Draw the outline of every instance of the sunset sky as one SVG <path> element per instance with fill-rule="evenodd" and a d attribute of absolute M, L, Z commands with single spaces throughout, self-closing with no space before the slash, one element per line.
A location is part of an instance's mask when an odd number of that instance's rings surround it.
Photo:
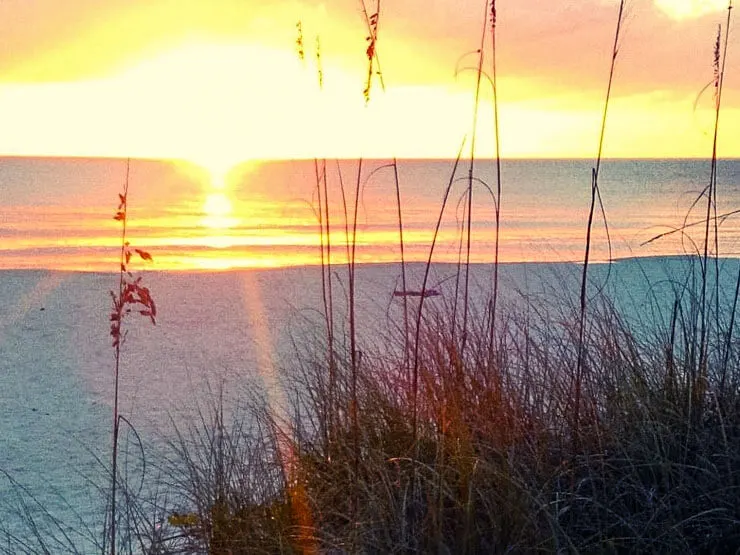
<path fill-rule="evenodd" d="M 381 5 L 378 49 L 386 91 L 376 81 L 369 106 L 364 107 L 366 28 L 358 1 L 159 0 L 4 0 L 0 5 L 0 154 L 163 157 L 185 158 L 216 170 L 250 158 L 391 156 L 408 157 L 453 157 L 471 126 L 474 77 L 475 54 L 481 31 L 484 3 L 470 0 L 399 0 Z M 592 157 L 595 153 L 618 2 L 614 0 L 521 0 L 498 3 L 499 81 L 502 155 L 513 157 Z M 717 27 L 726 17 L 727 0 L 630 0 L 626 15 L 604 155 L 614 157 L 703 157 L 711 154 L 712 90 L 700 91 L 713 79 L 712 60 Z M 722 117 L 721 156 L 740 156 L 740 89 L 740 46 L 737 33 L 731 35 Z M 482 154 L 492 149 L 490 87 L 484 83 L 478 142 Z M 324 79 L 323 91 L 319 91 L 315 61 L 315 37 L 320 37 Z M 296 54 L 296 22 L 302 21 L 307 60 L 303 64 Z"/>

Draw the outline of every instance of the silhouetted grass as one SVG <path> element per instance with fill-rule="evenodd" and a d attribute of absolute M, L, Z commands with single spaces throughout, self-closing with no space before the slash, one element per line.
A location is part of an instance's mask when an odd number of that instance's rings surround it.
<path fill-rule="evenodd" d="M 462 351 L 462 337 L 452 335 L 449 310 L 427 310 L 420 332 L 419 391 L 414 401 L 399 345 L 363 351 L 361 369 L 354 377 L 348 352 L 336 352 L 336 388 L 329 399 L 326 360 L 320 339 L 296 361 L 297 366 L 286 376 L 291 422 L 277 421 L 267 404 L 253 402 L 242 419 L 226 426 L 217 407 L 188 434 L 181 434 L 170 469 L 178 469 L 174 490 L 187 493 L 177 513 L 191 515 L 187 525 L 178 526 L 190 541 L 211 553 L 304 552 L 388 553 L 621 552 L 694 552 L 740 548 L 740 410 L 738 352 L 734 346 L 731 367 L 722 387 L 718 368 L 712 364 L 700 404 L 692 387 L 690 345 L 696 330 L 672 322 L 649 333 L 635 333 L 605 295 L 592 304 L 586 345 L 582 416 L 577 430 L 572 417 L 571 372 L 579 355 L 578 304 L 574 293 L 569 302 L 523 300 L 502 306 L 502 318 L 492 347 L 484 312 L 471 311 L 466 349 Z M 331 442 L 324 441 L 328 401 L 336 402 Z M 417 402 L 417 430 L 413 430 L 413 402 Z M 722 361 L 717 351 L 711 360 Z"/>

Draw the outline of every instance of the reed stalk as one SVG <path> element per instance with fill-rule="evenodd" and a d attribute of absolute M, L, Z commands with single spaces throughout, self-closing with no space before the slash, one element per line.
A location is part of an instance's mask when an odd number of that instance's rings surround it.
<path fill-rule="evenodd" d="M 700 330 L 700 349 L 698 361 L 695 402 L 700 403 L 705 388 L 708 347 L 707 297 L 710 232 L 710 225 L 713 221 L 714 248 L 713 255 L 715 267 L 715 316 L 719 319 L 719 268 L 718 263 L 719 249 L 717 209 L 717 178 L 718 138 L 722 96 L 732 9 L 732 0 L 728 3 L 726 23 L 723 37 L 721 24 L 718 28 L 714 51 L 714 60 L 713 64 L 715 73 L 714 86 L 715 107 L 709 182 L 704 191 L 706 195 L 706 209 L 702 251 L 700 307 L 701 313 Z"/>
<path fill-rule="evenodd" d="M 152 324 L 156 324 L 157 308 L 148 288 L 141 285 L 141 278 L 134 278 L 129 269 L 131 257 L 135 253 L 144 261 L 152 262 L 152 257 L 148 252 L 131 247 L 127 239 L 128 207 L 128 200 L 130 173 L 130 157 L 126 163 L 126 171 L 123 192 L 119 194 L 119 204 L 113 220 L 121 222 L 121 243 L 119 261 L 119 280 L 117 292 L 110 291 L 113 303 L 110 315 L 110 332 L 114 354 L 114 394 L 111 473 L 110 537 L 110 554 L 115 555 L 116 549 L 117 499 L 118 466 L 117 462 L 118 456 L 119 430 L 121 420 L 128 421 L 119 414 L 119 392 L 121 353 L 126 336 L 123 326 L 125 316 L 135 311 L 142 316 L 149 318 Z"/>
<path fill-rule="evenodd" d="M 473 188 L 476 154 L 475 150 L 476 146 L 477 130 L 480 95 L 485 53 L 485 41 L 488 30 L 489 4 L 487 0 L 484 3 L 483 22 L 478 53 L 478 59 L 476 75 L 476 82 L 474 92 L 473 116 L 471 128 L 471 141 L 468 174 L 467 200 L 466 207 L 467 211 L 466 218 L 465 267 L 463 293 L 463 318 L 461 344 L 459 356 L 463 358 L 467 339 L 469 303 L 470 260 L 472 236 L 473 196 Z"/>
<path fill-rule="evenodd" d="M 111 490 L 110 525 L 110 555 L 116 555 L 116 525 L 117 515 L 116 511 L 117 475 L 117 460 L 119 429 L 119 383 L 121 355 L 121 348 L 123 340 L 121 328 L 124 305 L 123 301 L 125 285 L 127 239 L 126 241 L 127 222 L 128 194 L 130 171 L 130 157 L 126 163 L 126 172 L 122 195 L 119 195 L 120 203 L 116 217 L 121 223 L 121 240 L 119 262 L 118 304 L 114 301 L 114 313 L 118 326 L 113 336 L 114 358 L 114 394 L 111 471 L 112 475 Z"/>
<path fill-rule="evenodd" d="M 625 0 L 620 0 L 617 21 L 612 50 L 608 82 L 601 123 L 597 154 L 591 178 L 591 197 L 587 225 L 583 269 L 582 269 L 579 301 L 578 344 L 574 390 L 574 427 L 574 438 L 577 442 L 580 418 L 580 410 L 582 391 L 582 377 L 584 370 L 584 348 L 587 311 L 587 297 L 588 271 L 590 256 L 592 227 L 596 208 L 597 199 L 603 208 L 600 199 L 600 193 L 598 180 L 601 165 L 608 110 L 619 47 L 619 42 L 624 14 Z"/>
<path fill-rule="evenodd" d="M 496 319 L 498 299 L 499 279 L 500 228 L 502 192 L 501 157 L 499 121 L 497 56 L 497 17 L 496 0 L 491 0 L 491 40 L 492 44 L 491 59 L 491 70 L 493 102 L 495 152 L 496 182 L 495 209 L 495 232 L 494 261 L 492 287 L 493 287 L 490 320 L 490 334 L 489 338 L 491 353 L 493 353 L 496 325 Z"/>

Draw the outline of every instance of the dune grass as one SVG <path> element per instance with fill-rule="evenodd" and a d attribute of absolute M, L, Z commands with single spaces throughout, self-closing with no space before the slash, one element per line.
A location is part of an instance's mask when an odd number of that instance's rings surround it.
<path fill-rule="evenodd" d="M 354 374 L 348 351 L 338 351 L 331 397 L 325 356 L 319 338 L 299 357 L 286 382 L 294 418 L 279 422 L 267 405 L 254 402 L 243 421 L 228 426 L 214 414 L 181 439 L 176 483 L 189 500 L 179 511 L 189 513 L 189 522 L 169 521 L 210 553 L 302 552 L 371 553 L 642 552 L 733 552 L 740 544 L 740 434 L 738 352 L 733 346 L 729 373 L 720 370 L 725 350 L 712 347 L 705 382 L 697 384 L 692 364 L 696 333 L 690 313 L 699 309 L 697 296 L 682 302 L 664 326 L 637 334 L 604 295 L 592 304 L 586 338 L 580 421 L 573 421 L 572 373 L 579 355 L 578 303 L 574 295 L 568 303 L 532 301 L 504 305 L 494 345 L 490 344 L 485 313 L 471 315 L 467 347 L 462 355 L 462 337 L 452 335 L 448 309 L 428 310 L 422 323 L 418 396 L 413 399 L 400 343 L 374 352 L 363 348 L 361 368 Z M 411 415 L 417 410 L 416 431 Z"/>

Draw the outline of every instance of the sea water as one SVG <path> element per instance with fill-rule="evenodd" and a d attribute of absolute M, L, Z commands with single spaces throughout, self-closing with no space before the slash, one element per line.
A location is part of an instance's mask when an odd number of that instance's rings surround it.
<path fill-rule="evenodd" d="M 224 269 L 319 264 L 319 217 L 329 228 L 333 260 L 346 259 L 346 242 L 355 243 L 354 259 L 367 263 L 399 260 L 402 238 L 406 260 L 425 261 L 438 224 L 433 260 L 440 262 L 456 262 L 462 249 L 473 262 L 492 262 L 496 249 L 496 212 L 499 208 L 499 261 L 582 261 L 592 196 L 592 161 L 580 160 L 502 161 L 500 177 L 492 160 L 454 161 L 400 160 L 395 166 L 388 161 L 328 161 L 245 162 L 225 171 L 198 167 L 185 162 L 19 158 L 0 161 L 0 268 L 46 268 L 109 271 L 117 266 L 121 227 L 111 219 L 125 182 L 129 181 L 128 240 L 154 255 L 156 269 Z M 600 165 L 591 237 L 591 259 L 601 261 L 625 257 L 693 253 L 701 249 L 707 212 L 706 190 L 712 177 L 709 160 L 606 160 Z M 739 248 L 740 160 L 720 160 L 717 165 L 716 212 L 720 233 L 719 254 L 732 255 Z M 468 218 L 471 238 L 469 256 L 467 244 Z M 328 199 L 328 211 L 317 208 Z"/>

